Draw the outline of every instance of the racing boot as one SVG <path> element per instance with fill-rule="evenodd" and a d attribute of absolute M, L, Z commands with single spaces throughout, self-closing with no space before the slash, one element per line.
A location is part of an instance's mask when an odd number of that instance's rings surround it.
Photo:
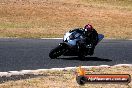
<path fill-rule="evenodd" d="M 90 50 L 89 55 L 92 56 L 94 54 L 94 50 Z"/>
<path fill-rule="evenodd" d="M 89 54 L 91 57 L 94 53 L 94 51 L 95 47 L 93 46 L 90 50 Z"/>

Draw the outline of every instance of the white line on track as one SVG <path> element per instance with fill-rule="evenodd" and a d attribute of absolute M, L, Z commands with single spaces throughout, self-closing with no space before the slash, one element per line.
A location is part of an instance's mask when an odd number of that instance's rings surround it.
<path fill-rule="evenodd" d="M 43 39 L 64 39 L 62 38 L 40 38 Z"/>
<path fill-rule="evenodd" d="M 39 38 L 42 39 L 47 39 L 51 40 L 54 39 L 52 40 L 59 39 L 64 39 L 62 38 Z M 103 38 L 106 40 L 119 40 L 121 39 L 111 38 Z M 132 40 L 132 39 L 123 39 L 126 40 Z"/>
<path fill-rule="evenodd" d="M 3 38 L 4 39 L 5 38 L 5 39 L 20 39 L 18 37 L 14 37 L 12 38 L 12 37 L 0 37 L 0 38 Z M 63 38 L 40 38 L 40 39 L 50 39 L 50 40 L 53 39 L 54 40 L 54 39 L 63 39 Z M 120 39 L 116 39 L 116 38 L 103 38 L 108 40 L 120 40 Z M 132 39 L 124 39 L 124 40 L 132 40 Z M 27 39 L 25 38 L 25 39 Z M 21 38 L 20 38 L 21 39 Z M 39 39 L 39 38 L 38 38 Z"/>
<path fill-rule="evenodd" d="M 76 67 L 67 67 L 63 68 L 58 68 L 44 69 L 31 70 L 27 70 L 15 71 L 1 72 L 0 73 L 0 77 L 4 76 L 9 77 L 13 75 L 21 75 L 28 74 L 32 74 L 36 75 L 40 73 L 38 72 L 47 71 L 57 71 L 70 70 L 75 70 L 78 68 Z M 80 66 L 83 68 L 94 68 L 107 67 L 111 67 L 116 66 L 114 67 L 123 66 L 132 66 L 132 64 L 116 64 L 118 65 L 108 66 L 110 65 L 106 65 L 92 66 Z"/>

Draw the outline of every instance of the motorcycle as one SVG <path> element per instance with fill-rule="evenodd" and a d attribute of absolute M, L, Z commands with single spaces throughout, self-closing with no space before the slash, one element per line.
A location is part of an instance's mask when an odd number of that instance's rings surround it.
<path fill-rule="evenodd" d="M 62 55 L 65 56 L 77 56 L 81 59 L 82 59 L 86 56 L 89 55 L 91 46 L 91 44 L 88 45 L 86 44 L 84 36 L 82 35 L 83 34 L 76 31 L 70 31 L 66 33 L 65 34 L 63 40 L 63 42 L 61 43 L 55 48 L 50 51 L 49 56 L 51 59 L 54 59 Z M 104 37 L 104 35 L 100 34 L 98 34 L 98 44 Z"/>

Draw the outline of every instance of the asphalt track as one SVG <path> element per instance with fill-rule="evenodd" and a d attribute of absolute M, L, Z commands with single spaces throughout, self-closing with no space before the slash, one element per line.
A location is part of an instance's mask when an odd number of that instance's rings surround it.
<path fill-rule="evenodd" d="M 132 41 L 130 40 L 115 40 L 105 39 L 103 40 L 96 46 L 95 53 L 93 56 L 88 56 L 85 61 L 81 61 L 79 58 L 75 57 L 68 57 L 62 56 L 57 59 L 50 59 L 48 55 L 51 49 L 57 46 L 63 40 L 59 39 L 20 39 L 14 38 L 16 39 L 8 38 L 1 38 L 0 41 L 0 72 L 8 71 L 12 71 L 29 70 L 43 69 L 56 68 L 69 67 L 73 67 L 81 65 L 86 66 L 90 66 L 107 65 L 126 64 L 132 64 Z"/>

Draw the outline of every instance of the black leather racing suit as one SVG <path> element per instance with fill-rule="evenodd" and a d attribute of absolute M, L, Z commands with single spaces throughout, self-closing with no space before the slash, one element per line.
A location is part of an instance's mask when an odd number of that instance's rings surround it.
<path fill-rule="evenodd" d="M 97 46 L 98 40 L 98 34 L 96 30 L 94 29 L 90 31 L 86 31 L 88 32 L 84 31 L 84 29 L 82 28 L 76 28 L 76 29 L 69 31 L 71 32 L 75 31 L 82 34 L 83 36 L 84 34 L 85 40 L 87 45 L 91 45 L 90 55 L 93 55 L 96 44 Z"/>
<path fill-rule="evenodd" d="M 97 46 L 98 40 L 98 34 L 96 30 L 95 29 L 85 32 L 84 33 L 84 34 L 86 38 L 86 43 L 91 45 L 90 55 L 93 55 L 96 44 Z"/>

